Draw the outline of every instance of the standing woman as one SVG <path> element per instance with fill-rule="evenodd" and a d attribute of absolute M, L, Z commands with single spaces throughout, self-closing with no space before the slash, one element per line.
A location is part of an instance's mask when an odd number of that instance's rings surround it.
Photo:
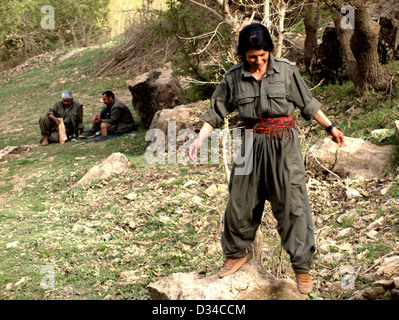
<path fill-rule="evenodd" d="M 221 127 L 224 118 L 237 108 L 241 118 L 254 133 L 250 155 L 252 171 L 241 175 L 236 164 L 232 167 L 229 189 L 230 194 L 225 213 L 225 223 L 221 241 L 226 260 L 219 273 L 219 277 L 224 277 L 234 273 L 250 259 L 246 250 L 254 240 L 256 232 L 261 220 L 266 200 L 270 201 L 273 213 L 278 223 L 277 228 L 283 247 L 289 254 L 300 293 L 312 293 L 313 283 L 309 273 L 315 248 L 313 225 L 306 187 L 305 172 L 298 133 L 294 127 L 295 121 L 292 114 L 296 107 L 300 109 L 302 117 L 307 120 L 314 119 L 322 126 L 340 147 L 344 142 L 344 134 L 335 127 L 320 109 L 321 105 L 311 94 L 295 65 L 286 59 L 276 58 L 271 55 L 274 45 L 267 28 L 261 24 L 252 24 L 243 28 L 239 35 L 237 53 L 241 62 L 228 71 L 212 96 L 210 106 L 204 116 L 205 121 L 198 136 L 189 149 L 189 156 L 192 161 L 196 162 L 198 150 L 213 128 Z"/>

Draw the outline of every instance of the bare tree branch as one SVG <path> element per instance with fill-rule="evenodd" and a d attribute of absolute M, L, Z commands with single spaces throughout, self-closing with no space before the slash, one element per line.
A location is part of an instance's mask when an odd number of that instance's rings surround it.
<path fill-rule="evenodd" d="M 205 5 L 201 3 L 197 2 L 193 0 L 188 0 L 192 3 L 208 10 L 214 14 L 215 16 L 221 20 L 225 20 L 223 19 L 225 18 L 216 11 L 208 6 Z"/>

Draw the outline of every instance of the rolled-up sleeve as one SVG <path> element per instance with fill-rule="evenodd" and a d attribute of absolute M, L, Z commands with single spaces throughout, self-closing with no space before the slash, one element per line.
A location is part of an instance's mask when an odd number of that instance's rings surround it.
<path fill-rule="evenodd" d="M 232 95 L 231 88 L 228 83 L 225 77 L 215 90 L 211 98 L 211 102 L 209 107 L 205 113 L 203 118 L 207 122 L 214 128 L 219 128 L 222 126 L 224 118 L 234 111 L 235 108 L 232 102 Z"/>
<path fill-rule="evenodd" d="M 289 90 L 290 90 L 289 95 L 292 100 L 296 106 L 300 109 L 302 117 L 306 120 L 310 120 L 314 115 L 315 113 L 319 111 L 321 107 L 321 103 L 316 99 L 312 95 L 310 91 L 302 77 L 296 67 L 293 67 L 293 75 Z"/>

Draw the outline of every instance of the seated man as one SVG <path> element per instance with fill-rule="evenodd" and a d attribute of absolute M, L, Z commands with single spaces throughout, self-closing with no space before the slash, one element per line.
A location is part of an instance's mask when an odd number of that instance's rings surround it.
<path fill-rule="evenodd" d="M 41 145 L 45 146 L 52 142 L 54 143 L 59 142 L 59 125 L 63 119 L 68 140 L 77 137 L 78 134 L 84 132 L 83 115 L 83 105 L 73 100 L 73 95 L 69 90 L 62 93 L 62 100 L 56 101 L 54 105 L 50 107 L 46 114 L 39 118 L 39 124 L 42 136 L 40 140 Z"/>
<path fill-rule="evenodd" d="M 96 114 L 93 118 L 93 124 L 90 130 L 80 135 L 79 138 L 83 139 L 95 137 L 97 131 L 101 131 L 101 136 L 106 136 L 110 134 L 121 134 L 129 132 L 137 129 L 131 112 L 128 107 L 119 100 L 115 98 L 113 91 L 105 91 L 102 95 L 102 99 L 105 105 L 101 110 L 99 114 Z"/>

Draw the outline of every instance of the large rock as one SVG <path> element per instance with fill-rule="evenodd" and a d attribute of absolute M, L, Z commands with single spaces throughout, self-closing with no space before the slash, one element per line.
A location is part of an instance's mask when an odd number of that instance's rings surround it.
<path fill-rule="evenodd" d="M 203 123 L 203 115 L 207 108 L 207 106 L 204 102 L 200 101 L 195 103 L 184 105 L 177 106 L 172 109 L 163 109 L 156 112 L 150 125 L 150 129 L 159 129 L 163 131 L 167 135 L 169 123 L 172 121 L 176 123 L 176 131 L 184 129 L 191 129 L 195 131 L 200 130 Z"/>
<path fill-rule="evenodd" d="M 337 174 L 342 178 L 356 178 L 372 179 L 384 174 L 385 170 L 390 166 L 390 160 L 394 151 L 394 146 L 389 145 L 385 146 L 378 146 L 367 141 L 360 139 L 346 137 L 344 146 L 338 149 L 338 145 L 331 140 L 328 136 L 311 147 L 306 157 L 306 166 L 308 170 L 325 171 L 320 164 L 329 170 Z M 317 162 L 314 157 L 316 155 Z"/>
<path fill-rule="evenodd" d="M 208 107 L 209 106 L 202 101 L 199 101 L 194 103 L 183 105 L 177 106 L 172 109 L 164 109 L 156 112 L 154 116 L 151 124 L 149 129 L 159 129 L 163 131 L 166 137 L 167 136 L 169 127 L 171 122 L 176 123 L 175 129 L 177 134 L 180 130 L 185 129 L 190 129 L 197 132 L 200 130 L 204 122 L 203 116 Z M 239 117 L 237 110 L 230 115 L 229 122 L 229 128 L 233 128 L 242 126 L 246 125 Z"/>
<path fill-rule="evenodd" d="M 278 279 L 269 273 L 265 271 L 263 267 L 252 259 L 233 275 L 220 279 L 217 274 L 206 277 L 204 277 L 195 272 L 187 273 L 175 273 L 154 283 L 150 283 L 147 288 L 152 300 L 303 300 L 307 299 L 307 295 L 301 294 L 297 291 L 296 283 L 290 279 Z"/>
<path fill-rule="evenodd" d="M 98 179 L 106 179 L 112 177 L 110 176 L 118 175 L 122 174 L 129 170 L 129 162 L 125 155 L 121 153 L 112 153 L 109 157 L 99 164 L 91 168 L 78 182 L 78 184 L 85 184 L 89 183 L 93 180 Z"/>
<path fill-rule="evenodd" d="M 156 112 L 163 109 L 170 109 L 182 104 L 185 102 L 185 95 L 178 79 L 172 75 L 172 68 L 167 67 L 150 72 L 145 73 L 137 77 L 128 83 L 128 87 L 132 95 L 132 103 L 137 115 L 145 128 L 149 127 Z"/>

